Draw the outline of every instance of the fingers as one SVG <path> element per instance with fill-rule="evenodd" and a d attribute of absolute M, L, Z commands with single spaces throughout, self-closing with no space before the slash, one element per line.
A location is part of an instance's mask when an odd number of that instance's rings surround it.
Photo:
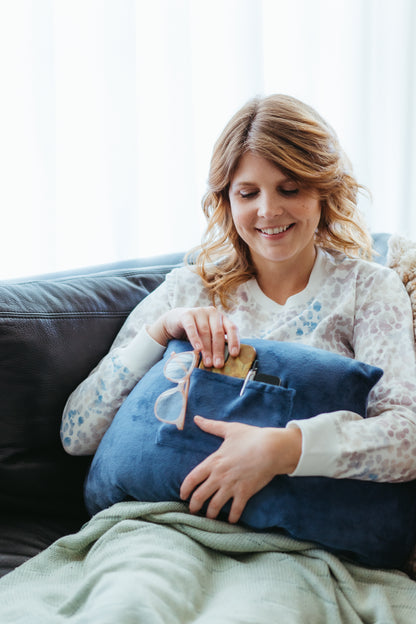
<path fill-rule="evenodd" d="M 233 357 L 237 357 L 240 351 L 240 341 L 237 327 L 228 317 L 224 316 L 223 319 L 223 325 L 225 332 L 227 336 L 227 340 L 228 348 L 230 353 Z"/>
<path fill-rule="evenodd" d="M 225 331 L 223 323 L 223 315 L 214 308 L 208 308 L 207 311 L 208 312 L 206 320 L 200 327 L 200 336 L 202 340 L 202 355 L 204 363 L 207 367 L 214 366 L 220 369 L 224 364 Z"/>
<path fill-rule="evenodd" d="M 227 432 L 230 427 L 230 423 L 223 421 L 217 421 L 212 419 L 208 419 L 198 415 L 197 414 L 194 418 L 195 424 L 201 429 L 206 432 L 224 438 Z"/>
<path fill-rule="evenodd" d="M 224 349 L 226 340 L 231 355 L 235 357 L 239 353 L 240 345 L 237 327 L 232 321 L 213 306 L 193 308 L 175 308 L 165 313 L 152 325 L 148 329 L 149 334 L 160 344 L 166 345 L 171 338 L 187 338 L 194 349 L 201 352 L 204 365 L 208 368 L 213 367 L 222 368 L 224 364 Z"/>
<path fill-rule="evenodd" d="M 186 478 L 181 486 L 180 495 L 182 500 L 186 500 L 190 497 L 189 504 L 189 511 L 194 514 L 199 512 L 207 501 L 211 499 L 207 508 L 206 516 L 212 519 L 216 518 L 221 510 L 230 498 L 231 496 L 228 492 L 221 488 L 219 483 L 215 479 L 211 477 L 211 467 L 203 462 L 194 469 Z"/>
<path fill-rule="evenodd" d="M 202 462 L 187 475 L 182 484 L 180 490 L 180 498 L 183 500 L 187 500 L 194 491 L 192 506 L 190 505 L 191 512 L 196 513 L 201 508 L 205 501 L 204 495 L 204 491 L 194 492 L 195 489 L 209 477 L 210 473 L 209 465 L 207 466 L 206 462 Z"/>
<path fill-rule="evenodd" d="M 231 508 L 228 519 L 229 523 L 237 523 L 240 519 L 249 498 L 234 497 L 232 503 Z"/>
<path fill-rule="evenodd" d="M 194 308 L 175 308 L 165 313 L 146 330 L 159 343 L 166 346 L 170 338 L 187 338 L 194 349 L 201 352 L 204 365 L 208 368 L 213 367 L 222 368 L 224 364 L 224 354 L 225 342 L 227 341 L 229 352 L 234 358 L 238 355 L 240 348 L 238 329 L 232 321 L 213 306 Z"/>
<path fill-rule="evenodd" d="M 207 479 L 212 475 L 212 461 L 213 455 L 210 455 L 193 469 L 186 477 L 183 482 L 180 489 L 180 496 L 182 500 L 187 500 L 194 491 L 190 504 L 190 509 L 192 513 L 198 512 L 206 501 L 218 489 L 213 480 L 208 483 Z M 225 436 L 227 428 L 227 423 L 204 418 L 200 416 L 195 416 L 194 421 L 200 428 L 208 433 L 221 437 Z"/>
<path fill-rule="evenodd" d="M 212 519 L 217 518 L 219 514 L 228 501 L 232 500 L 231 508 L 228 518 L 229 523 L 235 523 L 239 521 L 246 505 L 249 497 L 240 492 L 234 491 L 230 488 L 224 488 L 221 483 L 211 477 L 211 470 L 209 466 L 202 463 L 187 476 L 183 483 L 180 492 L 181 500 L 189 500 L 189 509 L 192 514 L 197 514 L 208 500 L 209 502 L 206 512 L 206 517 Z"/>
<path fill-rule="evenodd" d="M 218 453 L 214 453 L 194 468 L 187 476 L 183 482 L 180 491 L 180 497 L 184 500 L 189 499 L 189 509 L 191 513 L 198 513 L 207 501 L 209 501 L 206 513 L 207 517 L 212 519 L 216 518 L 226 503 L 233 498 L 228 522 L 237 523 L 244 509 L 248 499 L 243 497 L 240 491 L 236 497 L 236 491 L 241 489 L 238 485 L 236 490 L 233 479 L 226 487 L 221 476 L 221 471 L 216 475 L 216 465 L 218 468 Z M 199 416 L 194 416 L 195 423 L 203 430 L 210 434 L 225 438 L 233 424 L 204 418 Z"/>
<path fill-rule="evenodd" d="M 248 499 L 239 495 L 227 493 L 222 490 L 218 490 L 211 500 L 207 508 L 206 517 L 212 519 L 216 519 L 223 508 L 230 500 L 232 500 L 231 507 L 228 517 L 228 522 L 232 524 L 237 523 L 240 519 L 243 512 L 246 506 Z"/>
<path fill-rule="evenodd" d="M 206 367 L 214 366 L 217 368 L 222 368 L 224 364 L 224 352 L 226 337 L 231 355 L 237 355 L 239 351 L 239 340 L 237 328 L 233 322 L 214 307 L 210 307 L 188 309 L 183 313 L 181 322 L 184 330 L 189 341 L 196 350 L 201 351 L 203 362 Z"/>

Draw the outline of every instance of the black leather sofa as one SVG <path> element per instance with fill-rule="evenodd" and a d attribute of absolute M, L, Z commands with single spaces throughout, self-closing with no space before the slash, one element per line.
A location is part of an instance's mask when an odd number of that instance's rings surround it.
<path fill-rule="evenodd" d="M 62 535 L 75 531 L 88 519 L 82 498 L 83 482 L 90 458 L 68 456 L 61 447 L 59 432 L 62 411 L 69 394 L 85 377 L 107 351 L 128 314 L 139 301 L 162 282 L 167 272 L 182 261 L 183 254 L 175 254 L 23 279 L 0 282 L 0 576 L 5 574 L 39 552 Z M 381 251 L 377 261 L 384 262 L 388 235 L 376 235 L 374 245 Z"/>
<path fill-rule="evenodd" d="M 140 300 L 162 282 L 167 272 L 182 261 L 183 253 L 162 256 L 16 280 L 0 282 L 0 577 L 39 552 L 62 535 L 75 531 L 88 519 L 82 496 L 84 476 L 91 458 L 68 456 L 62 449 L 59 435 L 60 419 L 67 397 L 108 350 L 115 336 L 129 313 Z"/>

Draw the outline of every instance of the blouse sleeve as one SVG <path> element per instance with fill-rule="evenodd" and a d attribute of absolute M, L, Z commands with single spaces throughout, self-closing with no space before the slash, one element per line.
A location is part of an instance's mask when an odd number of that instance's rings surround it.
<path fill-rule="evenodd" d="M 287 425 L 301 427 L 303 438 L 302 455 L 297 467 L 291 476 L 323 476 L 392 482 L 416 479 L 416 364 L 411 305 L 405 289 L 396 273 L 387 269 L 375 273 L 357 285 L 353 346 L 356 359 L 381 367 L 385 373 L 370 393 L 366 419 L 348 410 L 319 415 L 307 421 L 293 421 Z"/>
<path fill-rule="evenodd" d="M 89 375 L 71 394 L 64 409 L 61 427 L 61 439 L 66 452 L 75 455 L 84 455 L 93 454 L 123 401 L 139 380 L 163 354 L 165 348 L 153 340 L 147 332 L 144 324 L 151 323 L 171 307 L 167 280 L 143 300 L 130 314 L 117 336 L 110 350 Z"/>

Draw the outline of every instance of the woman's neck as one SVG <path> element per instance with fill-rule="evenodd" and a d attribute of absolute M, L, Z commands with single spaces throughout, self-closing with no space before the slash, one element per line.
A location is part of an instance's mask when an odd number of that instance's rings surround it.
<path fill-rule="evenodd" d="M 280 305 L 284 305 L 290 297 L 304 290 L 308 284 L 311 273 L 315 263 L 316 255 L 316 249 L 308 262 L 300 264 L 299 262 L 275 262 L 264 265 L 258 270 L 256 278 L 259 286 L 265 295 Z"/>

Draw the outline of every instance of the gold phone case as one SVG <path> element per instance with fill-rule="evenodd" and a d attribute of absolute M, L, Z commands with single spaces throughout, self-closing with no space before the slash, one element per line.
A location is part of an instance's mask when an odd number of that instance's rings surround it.
<path fill-rule="evenodd" d="M 220 369 L 214 367 L 206 368 L 203 364 L 202 359 L 199 365 L 199 368 L 216 373 L 230 376 L 245 379 L 256 358 L 256 350 L 251 345 L 241 344 L 240 347 L 240 352 L 238 356 L 233 357 L 228 353 L 228 349 L 226 346 L 225 355 L 225 362 L 224 367 Z"/>

